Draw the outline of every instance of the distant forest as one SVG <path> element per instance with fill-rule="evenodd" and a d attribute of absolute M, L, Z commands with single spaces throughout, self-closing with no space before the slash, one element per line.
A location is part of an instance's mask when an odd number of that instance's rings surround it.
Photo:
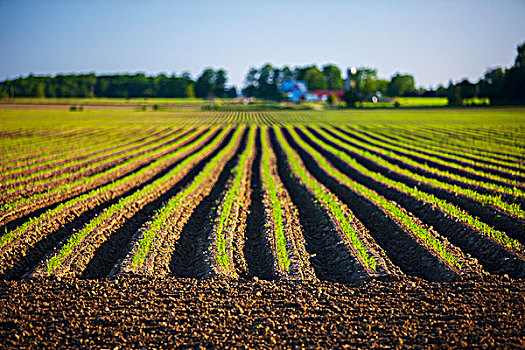
<path fill-rule="evenodd" d="M 525 104 L 525 42 L 517 47 L 517 56 L 511 68 L 491 67 L 478 82 L 474 83 L 466 79 L 456 84 L 449 82 L 448 87 L 439 86 L 434 90 L 416 89 L 414 76 L 396 73 L 390 80 L 378 78 L 376 69 L 361 67 L 348 72 L 349 79 L 344 80 L 340 68 L 331 64 L 325 65 L 320 69 L 315 65 L 291 68 L 287 66 L 279 68 L 266 64 L 259 68 L 251 68 L 247 74 L 242 92 L 243 96 L 279 101 L 287 98 L 278 91 L 283 81 L 290 80 L 301 80 L 306 82 L 309 90 L 345 90 L 344 99 L 348 106 L 353 106 L 357 102 L 369 100 L 373 96 L 414 96 L 447 97 L 450 105 L 461 105 L 465 99 L 488 98 L 493 105 L 510 104 Z M 99 97 L 122 98 L 152 97 L 194 97 L 201 98 L 220 97 L 237 97 L 238 93 L 235 87 L 227 87 L 228 78 L 225 70 L 208 68 L 194 81 L 189 74 L 185 73 L 179 76 L 162 74 L 154 76 L 148 76 L 140 73 L 132 74 L 99 75 L 93 74 L 42 76 L 31 75 L 0 82 L 0 96 L 4 98 L 11 97 Z"/>
<path fill-rule="evenodd" d="M 99 75 L 91 74 L 44 76 L 37 76 L 33 75 L 5 81 L 0 83 L 0 97 L 37 97 L 41 98 L 82 97 L 134 98 L 143 97 L 152 97 L 205 98 L 210 96 L 221 97 L 237 97 L 236 88 L 227 88 L 227 73 L 223 70 L 206 69 L 195 82 L 189 74 L 185 73 L 180 76 L 173 75 L 169 76 L 162 74 L 155 76 L 147 76 L 141 73 L 133 74 Z"/>

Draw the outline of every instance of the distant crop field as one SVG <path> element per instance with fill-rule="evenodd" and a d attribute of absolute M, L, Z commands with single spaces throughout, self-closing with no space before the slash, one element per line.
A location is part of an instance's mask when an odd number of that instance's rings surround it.
<path fill-rule="evenodd" d="M 506 109 L 398 111 L 190 112 L 153 112 L 95 111 L 76 113 L 61 111 L 1 111 L 0 275 L 10 279 L 56 276 L 101 278 L 123 274 L 162 275 L 197 278 L 218 276 L 349 282 L 385 277 L 415 276 L 432 281 L 448 281 L 464 276 L 494 274 L 525 278 L 525 151 L 525 109 Z"/>
<path fill-rule="evenodd" d="M 380 101 L 375 103 L 373 102 L 363 102 L 359 103 L 359 107 L 372 108 L 391 108 L 396 107 L 396 102 L 399 104 L 397 107 L 443 107 L 448 105 L 448 99 L 445 97 L 396 97 L 391 101 Z"/>
<path fill-rule="evenodd" d="M 426 106 L 431 107 L 442 106 L 446 106 L 448 103 L 448 99 L 445 97 L 397 97 L 394 99 L 399 102 L 401 106 L 410 107 Z"/>

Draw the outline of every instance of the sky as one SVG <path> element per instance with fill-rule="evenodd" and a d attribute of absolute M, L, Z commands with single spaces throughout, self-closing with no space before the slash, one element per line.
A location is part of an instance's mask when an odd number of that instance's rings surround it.
<path fill-rule="evenodd" d="M 511 67 L 516 55 L 516 46 L 525 41 L 525 0 L 358 1 L 346 0 L 313 1 L 309 0 L 200 1 L 38 0 L 0 0 L 0 80 L 33 74 L 82 73 L 88 72 L 113 73 L 180 74 L 186 71 L 196 78 L 206 67 L 223 68 L 228 72 L 229 83 L 241 88 L 250 67 L 259 67 L 266 63 L 279 67 L 286 65 L 294 66 L 336 64 L 345 72 L 348 67 L 376 67 L 380 78 L 389 78 L 397 72 L 413 74 L 417 85 L 427 88 L 466 78 L 476 82 L 490 66 Z"/>

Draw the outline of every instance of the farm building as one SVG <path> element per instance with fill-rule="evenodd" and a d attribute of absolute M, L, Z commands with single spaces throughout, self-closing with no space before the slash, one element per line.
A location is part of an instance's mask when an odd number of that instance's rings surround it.
<path fill-rule="evenodd" d="M 291 102 L 298 103 L 301 101 L 318 101 L 319 99 L 315 94 L 308 92 L 307 86 L 306 82 L 302 81 L 292 80 L 284 81 L 281 88 L 279 89 L 279 93 L 283 93 L 287 95 Z"/>
<path fill-rule="evenodd" d="M 343 99 L 344 90 L 340 89 L 341 90 L 315 90 L 312 92 L 316 97 L 317 95 L 318 100 L 323 101 L 327 101 L 329 95 L 333 94 L 334 95 L 340 100 L 344 100 Z"/>

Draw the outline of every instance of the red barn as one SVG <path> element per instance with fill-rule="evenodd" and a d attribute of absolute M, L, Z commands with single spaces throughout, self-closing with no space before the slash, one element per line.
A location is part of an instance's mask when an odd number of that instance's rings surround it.
<path fill-rule="evenodd" d="M 329 95 L 333 94 L 333 95 L 337 96 L 338 100 L 342 100 L 343 98 L 344 90 L 340 89 L 342 90 L 316 90 L 312 92 L 313 94 L 317 96 L 319 100 L 326 101 Z"/>

